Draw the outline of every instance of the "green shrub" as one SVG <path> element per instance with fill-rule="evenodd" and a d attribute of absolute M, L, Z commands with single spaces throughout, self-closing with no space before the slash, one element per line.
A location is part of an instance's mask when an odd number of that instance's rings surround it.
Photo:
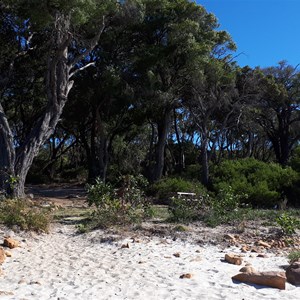
<path fill-rule="evenodd" d="M 97 178 L 94 185 L 88 185 L 87 188 L 88 194 L 87 201 L 90 206 L 95 205 L 96 209 L 93 215 L 93 222 L 96 222 L 94 226 L 107 227 L 113 225 L 120 225 L 134 223 L 139 223 L 144 218 L 148 217 L 151 213 L 150 204 L 145 197 L 143 191 L 138 187 L 143 184 L 142 182 L 142 178 L 129 175 L 129 176 L 122 177 L 122 186 L 118 189 L 114 189 L 110 184 L 106 184 Z"/>
<path fill-rule="evenodd" d="M 191 199 L 186 197 L 182 198 L 179 198 L 173 197 L 169 207 L 170 216 L 169 220 L 175 222 L 183 222 L 195 220 L 199 217 L 202 212 L 203 204 L 203 203 L 202 199 Z"/>
<path fill-rule="evenodd" d="M 288 254 L 289 263 L 291 264 L 300 260 L 300 251 L 294 251 Z"/>
<path fill-rule="evenodd" d="M 152 192 L 160 199 L 169 199 L 174 196 L 175 196 L 177 192 L 188 192 L 195 193 L 197 197 L 203 194 L 207 194 L 206 188 L 204 186 L 197 182 L 187 180 L 180 178 L 175 177 L 173 178 L 166 178 L 159 181 L 152 186 Z"/>
<path fill-rule="evenodd" d="M 208 192 L 204 186 L 198 182 L 190 181 L 180 178 L 166 178 L 156 183 L 152 186 L 152 190 L 158 199 L 162 200 L 169 205 L 170 221 L 183 222 L 197 219 L 202 212 L 202 209 L 208 198 L 209 197 Z M 177 192 L 195 193 L 195 196 L 188 196 L 178 197 Z"/>
<path fill-rule="evenodd" d="M 98 208 L 102 208 L 109 204 L 112 198 L 117 197 L 113 188 L 109 183 L 106 183 L 102 182 L 98 177 L 95 181 L 95 184 L 88 184 L 86 188 L 88 193 L 87 197 L 87 201 L 89 206 L 95 205 L 97 209 Z"/>
<path fill-rule="evenodd" d="M 15 199 L 8 199 L 0 202 L 0 220 L 6 225 L 10 227 L 15 226 L 19 227 L 23 230 L 30 230 L 38 232 L 48 232 L 51 219 L 51 214 L 49 210 L 40 208 L 34 205 L 30 202 L 25 200 Z"/>
<path fill-rule="evenodd" d="M 291 235 L 296 233 L 296 228 L 299 227 L 299 219 L 293 216 L 286 212 L 284 213 L 283 213 L 279 216 L 276 218 L 276 222 L 281 228 L 283 234 L 287 235 Z"/>
<path fill-rule="evenodd" d="M 216 198 L 213 199 L 210 204 L 212 209 L 219 214 L 223 214 L 229 211 L 232 211 L 238 208 L 240 204 L 240 200 L 241 196 L 240 195 L 235 193 L 232 187 L 228 185 L 226 185 L 221 189 L 220 189 L 218 194 Z"/>
<path fill-rule="evenodd" d="M 234 194 L 239 198 L 240 203 L 250 204 L 255 207 L 273 207 L 282 201 L 287 190 L 290 188 L 297 178 L 297 173 L 288 167 L 284 168 L 277 164 L 273 163 L 266 163 L 250 158 L 245 159 L 223 161 L 220 165 L 215 167 L 212 174 L 214 187 L 217 193 L 218 193 L 226 187 L 231 186 Z"/>
<path fill-rule="evenodd" d="M 300 146 L 298 146 L 298 147 L 294 149 L 289 165 L 291 166 L 291 168 L 300 174 Z"/>
<path fill-rule="evenodd" d="M 201 173 L 201 168 L 199 164 L 197 164 L 187 165 L 182 175 L 184 179 L 191 180 L 199 179 L 200 181 Z"/>

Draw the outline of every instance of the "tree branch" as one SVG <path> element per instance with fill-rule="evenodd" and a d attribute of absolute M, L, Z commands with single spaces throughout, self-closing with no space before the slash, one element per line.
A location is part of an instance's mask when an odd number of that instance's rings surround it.
<path fill-rule="evenodd" d="M 99 39 L 105 28 L 105 18 L 103 15 L 102 19 L 102 23 L 100 29 L 93 39 L 91 39 L 89 44 L 82 53 L 75 57 L 68 65 L 70 69 L 74 67 L 92 51 L 98 43 Z M 74 72 L 70 74 L 73 74 L 74 76 Z"/>

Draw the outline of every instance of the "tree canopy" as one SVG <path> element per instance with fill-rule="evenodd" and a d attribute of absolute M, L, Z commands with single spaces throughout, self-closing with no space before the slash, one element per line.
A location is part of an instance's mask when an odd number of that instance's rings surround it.
<path fill-rule="evenodd" d="M 3 42 L 0 46 L 0 190 L 20 197 L 24 196 L 24 181 L 47 177 L 54 181 L 56 174 L 63 177 L 67 170 L 85 170 L 84 178 L 92 183 L 97 177 L 104 181 L 113 181 L 122 175 L 143 173 L 152 184 L 164 177 L 187 174 L 193 167 L 197 172 L 195 177 L 208 187 L 212 187 L 210 166 L 221 164 L 224 160 L 250 157 L 266 162 L 276 162 L 285 167 L 297 160 L 293 156 L 298 150 L 300 135 L 300 74 L 298 66 L 290 66 L 286 60 L 268 68 L 241 67 L 235 62 L 234 55 L 236 47 L 229 33 L 218 29 L 219 25 L 215 16 L 207 12 L 204 7 L 188 0 L 128 0 L 124 1 L 102 0 L 74 0 L 70 1 L 52 0 L 3 0 L 0 5 L 0 37 Z"/>

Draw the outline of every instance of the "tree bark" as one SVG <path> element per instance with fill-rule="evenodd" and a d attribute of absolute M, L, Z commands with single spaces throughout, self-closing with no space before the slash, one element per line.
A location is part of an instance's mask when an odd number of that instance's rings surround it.
<path fill-rule="evenodd" d="M 88 178 L 89 182 L 93 182 L 96 178 L 100 178 L 104 183 L 106 180 L 107 170 L 108 166 L 109 158 L 108 150 L 109 142 L 107 135 L 104 129 L 104 125 L 102 121 L 100 115 L 98 108 L 95 114 L 94 120 L 91 132 L 91 146 L 89 160 L 89 171 Z"/>
<path fill-rule="evenodd" d="M 158 140 L 156 145 L 155 160 L 155 164 L 153 167 L 151 174 L 151 181 L 154 182 L 160 180 L 163 174 L 164 165 L 165 161 L 165 147 L 170 127 L 171 117 L 172 110 L 168 109 L 166 109 L 164 113 L 163 117 L 158 124 Z"/>
<path fill-rule="evenodd" d="M 179 152 L 178 164 L 177 169 L 180 174 L 182 173 L 185 168 L 185 160 L 184 153 L 181 140 L 179 134 L 177 123 L 177 118 L 176 111 L 175 107 L 173 111 L 174 117 L 174 126 L 177 143 Z"/>
<path fill-rule="evenodd" d="M 0 109 L 0 139 L 2 147 L 0 149 L 0 171 L 4 174 L 0 180 L 0 190 L 6 188 L 5 181 L 8 175 L 19 178 L 14 187 L 12 195 L 21 199 L 25 196 L 24 186 L 26 177 L 34 159 L 37 155 L 40 148 L 53 133 L 56 126 L 60 118 L 64 107 L 73 84 L 71 78 L 79 69 L 72 71 L 79 61 L 86 57 L 96 45 L 104 28 L 104 21 L 98 33 L 82 53 L 72 61 L 68 61 L 68 47 L 72 40 L 70 21 L 70 15 L 56 11 L 55 16 L 54 27 L 52 35 L 50 52 L 47 65 L 46 81 L 47 104 L 43 114 L 37 121 L 35 125 L 22 145 L 16 150 L 13 145 L 13 137 L 2 107 Z"/>
<path fill-rule="evenodd" d="M 4 112 L 2 106 L 0 102 L 0 195 L 2 194 L 6 195 L 11 193 L 11 187 L 9 183 L 10 179 L 10 176 L 14 176 L 14 172 L 15 152 L 13 141 L 13 135 L 9 126 L 7 118 Z"/>
<path fill-rule="evenodd" d="M 204 131 L 206 132 L 202 133 L 203 137 L 202 138 L 201 153 L 202 171 L 202 183 L 206 186 L 208 186 L 209 180 L 209 173 L 208 154 L 208 143 L 207 130 Z"/>

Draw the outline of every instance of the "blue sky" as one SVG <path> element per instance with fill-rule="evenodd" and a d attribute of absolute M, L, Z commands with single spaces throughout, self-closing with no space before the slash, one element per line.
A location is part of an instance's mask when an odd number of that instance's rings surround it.
<path fill-rule="evenodd" d="M 241 66 L 248 65 L 252 67 L 259 66 L 264 67 L 276 65 L 280 60 L 287 60 L 289 64 L 296 65 L 300 63 L 300 0 L 196 0 L 197 3 L 204 6 L 208 12 L 214 13 L 218 19 L 220 24 L 220 29 L 228 31 L 237 45 L 237 54 L 241 53 L 236 59 Z"/>

